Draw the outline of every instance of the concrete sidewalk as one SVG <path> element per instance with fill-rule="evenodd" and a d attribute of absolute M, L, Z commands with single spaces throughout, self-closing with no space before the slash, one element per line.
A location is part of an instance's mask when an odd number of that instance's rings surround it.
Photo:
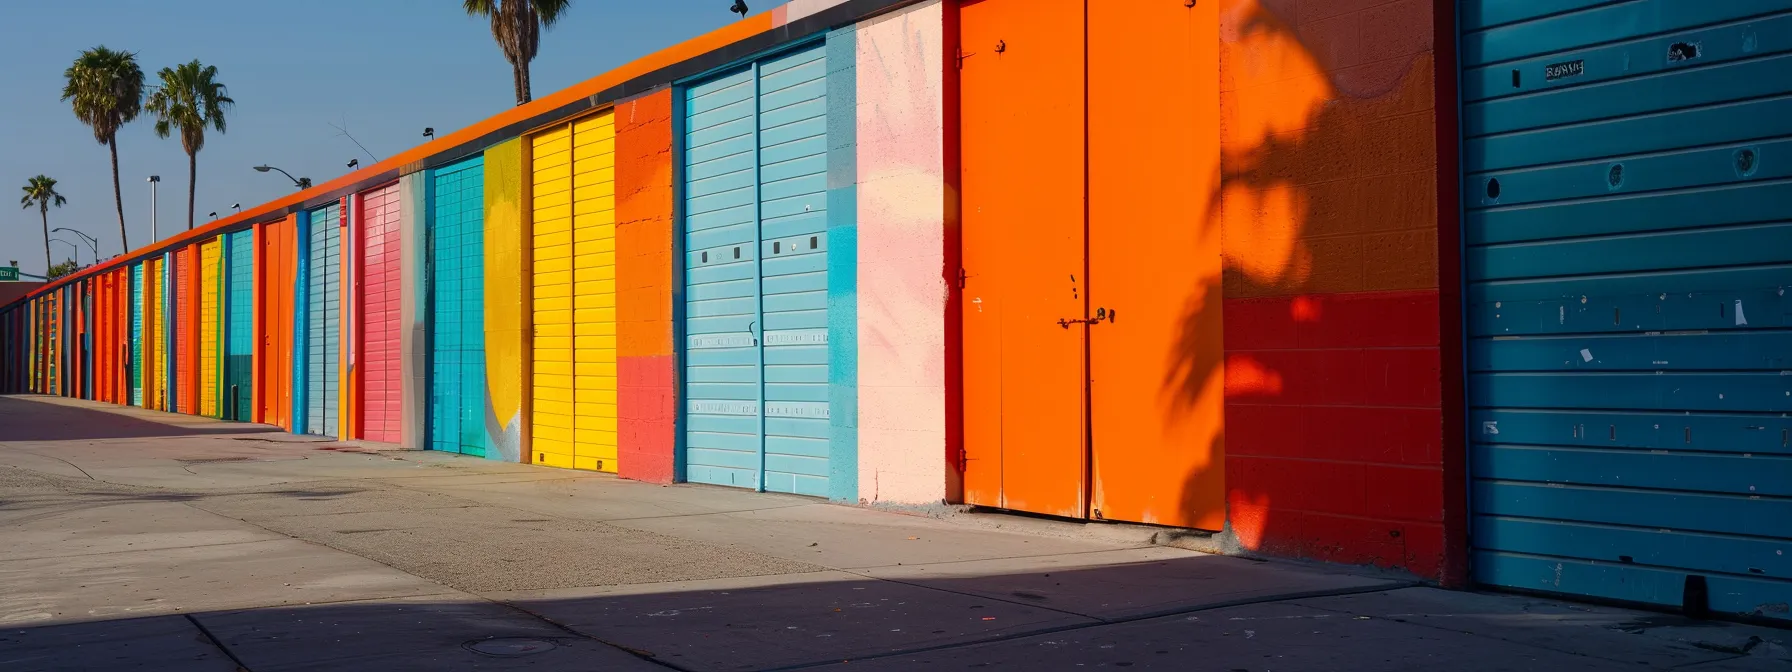
<path fill-rule="evenodd" d="M 925 518 L 703 486 L 656 486 L 609 477 L 426 452 L 389 452 L 292 436 L 277 430 L 48 397 L 0 397 L 0 670 L 438 670 L 471 669 L 612 670 L 945 669 L 1386 670 L 1792 670 L 1792 632 L 1522 597 L 1441 591 L 1372 572 L 1208 555 L 1158 545 L 1132 528 L 1047 522 L 984 514 Z"/>

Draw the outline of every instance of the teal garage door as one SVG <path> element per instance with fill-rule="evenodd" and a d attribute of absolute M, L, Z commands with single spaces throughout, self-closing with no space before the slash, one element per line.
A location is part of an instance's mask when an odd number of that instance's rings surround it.
<path fill-rule="evenodd" d="M 433 201 L 430 224 L 431 298 L 431 340 L 429 448 L 437 450 L 482 456 L 486 454 L 483 307 L 484 286 L 483 167 L 482 158 L 473 158 L 436 170 L 433 179 Z"/>
<path fill-rule="evenodd" d="M 1792 497 L 1792 330 L 1792 307 L 1784 293 L 1792 281 L 1792 160 L 1792 5 L 1782 0 L 1670 0 L 1525 2 L 1470 0 L 1461 5 L 1462 96 L 1473 573 L 1479 582 L 1518 589 L 1786 619 L 1792 594 Z"/>
<path fill-rule="evenodd" d="M 131 298 L 129 308 L 131 319 L 130 330 L 130 361 L 126 364 L 130 367 L 131 393 L 130 405 L 143 406 L 143 381 L 144 369 L 141 364 L 143 357 L 143 320 L 144 266 L 139 263 L 131 265 L 130 284 Z"/>
<path fill-rule="evenodd" d="M 340 208 L 333 204 L 309 212 L 309 221 L 306 336 L 306 434 L 333 436 L 337 433 L 339 340 L 341 255 Z"/>
<path fill-rule="evenodd" d="M 687 89 L 684 98 L 684 220 L 686 245 L 683 476 L 687 481 L 819 496 L 827 495 L 829 436 L 827 313 L 826 108 L 827 66 L 819 46 L 764 60 Z"/>
<path fill-rule="evenodd" d="M 253 326 L 254 322 L 253 305 L 254 260 L 253 231 L 248 230 L 228 234 L 225 252 L 226 282 L 224 388 L 226 394 L 223 410 L 225 419 L 247 422 L 252 416 L 253 374 L 254 358 Z"/>

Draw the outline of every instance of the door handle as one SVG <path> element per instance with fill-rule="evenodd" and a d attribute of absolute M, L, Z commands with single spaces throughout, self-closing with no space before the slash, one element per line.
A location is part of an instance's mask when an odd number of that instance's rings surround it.
<path fill-rule="evenodd" d="M 753 330 L 754 325 L 756 325 L 756 321 L 751 321 L 748 325 L 745 330 L 748 333 L 751 340 L 751 345 L 758 346 L 757 337 Z"/>

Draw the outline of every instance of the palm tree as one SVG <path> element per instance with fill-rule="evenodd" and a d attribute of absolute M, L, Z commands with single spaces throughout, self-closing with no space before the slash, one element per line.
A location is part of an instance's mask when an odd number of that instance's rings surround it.
<path fill-rule="evenodd" d="M 552 26 L 569 7 L 572 0 L 463 0 L 463 7 L 470 16 L 490 18 L 492 35 L 512 66 L 517 104 L 522 105 L 532 101 L 530 78 L 530 63 L 537 55 L 541 30 Z"/>
<path fill-rule="evenodd" d="M 145 75 L 138 65 L 133 53 L 107 49 L 102 45 L 83 52 L 65 72 L 66 83 L 61 100 L 71 101 L 75 116 L 93 129 L 95 139 L 110 149 L 115 200 L 121 237 L 121 249 L 129 251 L 125 224 L 118 164 L 117 133 L 123 125 L 135 119 L 141 110 Z"/>
<path fill-rule="evenodd" d="M 154 128 L 158 137 L 167 138 L 175 129 L 179 130 L 183 148 L 189 156 L 189 229 L 193 228 L 195 216 L 196 174 L 196 155 L 204 146 L 207 125 L 223 134 L 226 130 L 225 111 L 234 104 L 223 84 L 216 81 L 217 67 L 203 65 L 197 60 L 171 68 L 164 68 L 158 72 L 161 87 L 149 96 L 146 108 L 158 117 Z"/>
<path fill-rule="evenodd" d="M 51 261 L 49 228 L 47 222 L 47 211 L 53 205 L 59 208 L 67 202 L 66 198 L 55 191 L 56 180 L 41 174 L 29 179 L 23 190 L 25 195 L 21 200 L 22 207 L 28 209 L 35 205 L 40 211 L 43 223 L 46 270 L 53 266 Z"/>

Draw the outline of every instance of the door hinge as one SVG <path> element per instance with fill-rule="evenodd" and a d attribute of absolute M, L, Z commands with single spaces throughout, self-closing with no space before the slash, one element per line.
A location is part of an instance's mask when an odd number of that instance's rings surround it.
<path fill-rule="evenodd" d="M 961 47 L 956 50 L 956 62 L 958 69 L 962 69 L 964 64 L 964 60 L 976 54 L 975 52 L 967 53 Z"/>
<path fill-rule="evenodd" d="M 961 267 L 958 271 L 958 280 L 957 285 L 959 289 L 964 289 L 967 285 L 968 276 L 964 268 Z"/>
<path fill-rule="evenodd" d="M 961 473 L 968 469 L 968 451 L 962 446 L 958 449 L 957 462 L 958 462 L 957 467 Z"/>

